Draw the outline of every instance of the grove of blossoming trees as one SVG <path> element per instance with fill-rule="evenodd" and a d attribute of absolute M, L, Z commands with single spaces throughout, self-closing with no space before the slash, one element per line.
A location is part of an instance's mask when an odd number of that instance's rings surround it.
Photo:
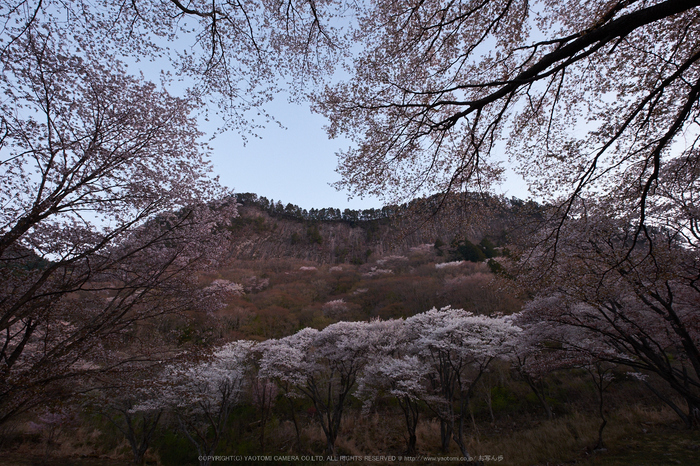
<path fill-rule="evenodd" d="M 144 401 L 134 407 L 133 411 L 151 412 L 165 409 L 175 413 L 181 430 L 196 447 L 202 464 L 209 464 L 207 458 L 213 455 L 224 431 L 232 407 L 240 400 L 246 384 L 254 383 L 253 377 L 279 384 L 287 397 L 304 397 L 314 405 L 316 418 L 326 437 L 327 454 L 336 455 L 335 445 L 343 416 L 353 393 L 370 401 L 380 395 L 383 387 L 398 398 L 405 415 L 409 432 L 408 451 L 415 453 L 416 442 L 415 431 L 418 421 L 417 402 L 426 403 L 445 425 L 448 444 L 453 438 L 465 456 L 469 456 L 464 444 L 464 414 L 473 386 L 493 359 L 505 356 L 516 341 L 520 329 L 503 317 L 475 316 L 461 309 L 435 309 L 408 319 L 362 322 L 337 322 L 320 331 L 307 328 L 285 338 L 267 340 L 258 344 L 243 340 L 225 345 L 200 362 L 194 361 L 167 367 L 154 380 L 154 387 L 145 391 Z"/>
<path fill-rule="evenodd" d="M 612 383 L 624 376 L 624 367 L 642 370 L 648 375 L 656 371 L 649 363 L 627 351 L 612 330 L 601 336 L 603 329 L 592 327 L 596 320 L 592 308 L 586 325 L 566 319 L 560 310 L 564 297 L 554 297 L 548 304 L 537 298 L 520 314 L 511 317 L 474 315 L 461 309 L 434 309 L 405 319 L 375 320 L 367 322 L 338 322 L 320 330 L 307 328 L 287 337 L 258 342 L 242 340 L 224 345 L 204 356 L 165 366 L 152 378 L 153 384 L 140 391 L 141 402 L 133 405 L 129 413 L 157 414 L 164 413 L 177 421 L 173 424 L 196 448 L 202 464 L 207 464 L 231 430 L 226 428 L 234 405 L 260 405 L 259 392 L 264 387 L 266 397 L 273 396 L 269 383 L 279 386 L 278 397 L 305 401 L 314 420 L 325 436 L 326 455 L 338 456 L 336 446 L 346 412 L 354 412 L 353 399 L 363 400 L 365 413 L 371 412 L 377 403 L 396 407 L 404 421 L 407 454 L 416 454 L 420 419 L 436 419 L 440 429 L 439 446 L 443 454 L 449 453 L 452 441 L 464 457 L 470 457 L 467 438 L 475 434 L 465 425 L 470 416 L 473 423 L 473 403 L 482 377 L 486 377 L 492 365 L 513 367 L 525 374 L 542 378 L 548 373 L 585 369 L 593 383 L 595 402 L 590 408 L 600 419 L 595 448 L 604 447 L 603 432 L 609 421 L 605 398 Z M 261 405 L 261 437 L 265 434 L 264 420 L 269 416 L 269 399 Z M 678 349 L 668 348 L 669 362 Z M 551 311 L 533 311 L 546 305 L 551 305 Z M 578 311 L 568 318 L 583 317 Z M 385 402 L 393 397 L 397 404 Z"/>

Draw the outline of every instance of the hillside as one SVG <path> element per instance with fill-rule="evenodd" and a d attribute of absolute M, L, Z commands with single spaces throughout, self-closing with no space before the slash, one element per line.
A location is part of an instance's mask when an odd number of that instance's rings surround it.
<path fill-rule="evenodd" d="M 326 264 L 350 263 L 359 264 L 391 254 L 401 254 L 425 244 L 446 244 L 465 239 L 477 243 L 487 236 L 496 246 L 503 246 L 536 218 L 540 207 L 514 198 L 510 200 L 468 194 L 446 200 L 436 196 L 426 199 L 419 199 L 404 205 L 358 211 L 346 210 L 342 212 L 334 208 L 307 211 L 291 204 L 283 205 L 249 193 L 237 195 L 240 217 L 233 220 L 234 241 L 231 245 L 231 258 L 242 260 L 263 260 L 286 257 Z"/>
<path fill-rule="evenodd" d="M 530 334 L 512 326 L 512 318 L 526 308 L 522 291 L 502 270 L 510 260 L 508 249 L 540 217 L 541 207 L 516 200 L 461 198 L 434 216 L 435 198 L 379 210 L 359 211 L 328 209 L 307 211 L 247 194 L 238 197 L 240 215 L 233 219 L 228 254 L 199 276 L 193 293 L 211 297 L 208 306 L 190 306 L 138 323 L 114 344 L 120 351 L 137 355 L 142 342 L 160 342 L 152 359 L 135 361 L 133 368 L 80 380 L 90 390 L 46 411 L 42 406 L 17 418 L 0 446 L 13 464 L 124 464 L 128 461 L 162 466 L 205 463 L 196 453 L 207 441 L 214 453 L 235 458 L 287 458 L 279 464 L 304 464 L 303 456 L 317 458 L 317 464 L 360 464 L 347 458 L 381 458 L 373 464 L 395 464 L 394 458 L 432 457 L 436 462 L 476 464 L 636 464 L 639 445 L 651 450 L 649 464 L 691 464 L 700 442 L 696 431 L 681 431 L 674 411 L 654 397 L 625 367 L 602 360 L 563 359 L 562 343 L 532 346 Z"/>
<path fill-rule="evenodd" d="M 408 317 L 430 309 L 448 306 L 469 309 L 481 315 L 509 314 L 518 310 L 520 303 L 508 289 L 507 284 L 491 273 L 487 262 L 450 261 L 430 244 L 412 248 L 402 255 L 389 255 L 361 264 L 324 265 L 292 258 L 281 258 L 265 260 L 238 260 L 205 277 L 209 286 L 234 286 L 239 283 L 243 289 L 232 294 L 223 309 L 219 310 L 214 317 L 198 316 L 202 320 L 193 327 L 181 328 L 180 343 L 194 339 L 231 341 L 240 338 L 278 338 L 286 336 L 306 327 L 321 329 L 338 321 L 367 321 L 374 318 L 386 319 Z"/>
<path fill-rule="evenodd" d="M 203 287 L 231 287 L 224 307 L 213 315 L 193 314 L 194 324 L 177 323 L 180 343 L 202 341 L 229 341 L 241 338 L 281 338 L 309 326 L 320 329 L 340 320 L 355 321 L 409 317 L 432 308 L 451 307 L 470 309 L 480 314 L 514 313 L 521 304 L 508 289 L 507 282 L 491 272 L 501 267 L 497 263 L 511 236 L 534 218 L 532 211 L 522 203 L 488 199 L 489 205 L 479 198 L 453 204 L 451 212 L 444 211 L 433 217 L 426 216 L 426 201 L 379 210 L 359 211 L 328 209 L 305 211 L 291 204 L 286 207 L 251 194 L 238 195 L 239 216 L 232 220 L 233 239 L 229 247 L 229 257 L 215 270 L 202 277 Z"/>

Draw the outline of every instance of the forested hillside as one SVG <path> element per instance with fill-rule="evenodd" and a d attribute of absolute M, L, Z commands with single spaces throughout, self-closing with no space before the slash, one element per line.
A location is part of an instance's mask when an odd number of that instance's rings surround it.
<path fill-rule="evenodd" d="M 327 264 L 351 263 L 357 265 L 385 255 L 398 254 L 425 244 L 438 244 L 443 254 L 453 243 L 466 240 L 476 244 L 486 237 L 495 245 L 502 246 L 535 228 L 541 216 L 541 207 L 533 202 L 466 193 L 459 196 L 437 196 L 415 200 L 405 205 L 358 211 L 328 208 L 306 210 L 291 204 L 284 205 L 250 193 L 236 195 L 240 216 L 233 220 L 231 228 L 233 232 L 232 257 L 245 260 L 287 257 L 292 257 Z"/>
<path fill-rule="evenodd" d="M 339 213 L 331 209 L 309 213 L 290 205 L 283 213 L 263 198 L 248 194 L 238 196 L 238 215 L 229 220 L 217 249 L 225 257 L 198 273 L 190 296 L 196 302 L 134 324 L 117 345 L 130 364 L 69 377 L 83 387 L 69 396 L 23 412 L 6 425 L 2 447 L 15 464 L 30 464 L 21 458 L 40 447 L 42 452 L 26 458 L 68 457 L 81 464 L 124 464 L 130 462 L 167 465 L 216 463 L 217 455 L 240 461 L 325 462 L 333 458 L 353 464 L 363 461 L 392 465 L 400 455 L 423 465 L 434 461 L 517 464 L 575 461 L 591 464 L 611 446 L 616 455 L 630 455 L 626 448 L 650 432 L 660 448 L 679 447 L 663 454 L 685 462 L 700 444 L 695 433 L 676 432 L 678 416 L 655 396 L 674 397 L 667 388 L 645 386 L 649 372 L 631 372 L 589 341 L 580 347 L 576 333 L 538 321 L 532 309 L 543 304 L 524 293 L 517 275 L 530 273 L 514 265 L 530 228 L 542 219 L 547 206 L 489 198 L 455 202 L 457 220 L 446 209 L 433 216 L 425 200 L 381 211 Z M 143 341 L 151 341 L 151 357 L 143 359 Z M 103 292 L 103 300 L 120 299 L 118 294 Z M 150 226 L 161 232 L 165 224 L 151 221 Z M 41 270 L 49 263 L 31 265 Z"/>

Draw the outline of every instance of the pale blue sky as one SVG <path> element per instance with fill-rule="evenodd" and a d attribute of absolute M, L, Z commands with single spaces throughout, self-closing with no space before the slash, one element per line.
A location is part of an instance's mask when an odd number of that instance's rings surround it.
<path fill-rule="evenodd" d="M 338 191 L 328 184 L 341 179 L 335 171 L 337 164 L 336 151 L 349 146 L 349 141 L 342 139 L 330 140 L 323 129 L 325 118 L 312 112 L 304 105 L 290 104 L 282 98 L 265 107 L 286 128 L 281 128 L 275 123 L 268 124 L 266 128 L 258 132 L 262 138 L 248 137 L 246 145 L 238 132 L 230 131 L 216 137 L 211 144 L 213 149 L 212 160 L 216 174 L 220 176 L 222 184 L 239 192 L 252 192 L 268 198 L 298 205 L 306 209 L 327 207 L 361 209 L 382 206 L 382 202 L 376 198 L 354 199 L 348 201 L 346 193 Z M 205 132 L 215 130 L 204 127 Z"/>
<path fill-rule="evenodd" d="M 371 197 L 348 199 L 348 193 L 337 190 L 329 184 L 340 180 L 340 175 L 335 172 L 337 165 L 337 151 L 350 147 L 350 141 L 346 139 L 329 139 L 323 127 L 327 122 L 323 116 L 312 113 L 307 105 L 289 103 L 286 95 L 281 94 L 272 102 L 265 105 L 265 110 L 275 118 L 284 128 L 274 122 L 256 131 L 260 138 L 248 136 L 245 144 L 242 136 L 236 131 L 225 131 L 210 142 L 214 175 L 218 175 L 222 185 L 239 193 L 250 192 L 287 204 L 292 203 L 306 209 L 327 207 L 356 209 L 379 208 L 385 204 L 379 199 Z M 148 62 L 137 62 L 132 59 L 124 58 L 131 67 L 144 73 L 146 78 L 158 82 L 161 69 L 170 67 L 166 60 L 155 60 Z M 496 192 L 525 199 L 529 197 L 526 185 L 520 176 L 509 170 L 507 174 L 507 182 Z M 223 122 L 210 114 L 210 121 L 200 118 L 200 130 L 205 133 L 205 139 L 209 138 L 224 126 Z M 176 94 L 183 92 L 188 83 L 175 81 L 168 86 L 170 91 Z"/>
<path fill-rule="evenodd" d="M 327 207 L 361 209 L 383 206 L 381 200 L 372 197 L 348 199 L 348 193 L 338 191 L 329 184 L 341 178 L 335 171 L 337 164 L 336 152 L 351 145 L 346 139 L 329 139 L 323 127 L 326 123 L 325 117 L 311 112 L 307 106 L 287 103 L 283 97 L 265 107 L 286 129 L 274 123 L 259 131 L 260 139 L 249 137 L 245 146 L 241 136 L 233 131 L 225 132 L 212 141 L 212 160 L 216 175 L 220 176 L 221 184 L 238 192 L 252 192 L 276 201 L 295 204 L 307 209 Z M 528 197 L 527 187 L 521 177 L 509 170 L 506 182 L 497 192 L 523 199 Z M 202 130 L 210 134 L 216 130 L 216 121 L 211 121 L 208 127 L 203 125 Z"/>

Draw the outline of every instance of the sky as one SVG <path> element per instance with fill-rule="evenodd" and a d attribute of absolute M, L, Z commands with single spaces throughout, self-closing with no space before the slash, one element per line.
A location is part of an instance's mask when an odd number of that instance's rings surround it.
<path fill-rule="evenodd" d="M 205 135 L 203 140 L 208 140 L 212 135 L 217 134 L 209 144 L 212 149 L 211 156 L 215 176 L 218 176 L 222 185 L 238 193 L 250 192 L 286 204 L 291 203 L 305 209 L 318 208 L 358 209 L 381 208 L 385 203 L 380 199 L 372 196 L 349 198 L 349 193 L 337 190 L 331 184 L 340 180 L 340 176 L 335 170 L 338 164 L 337 153 L 351 145 L 349 140 L 341 138 L 330 140 L 324 128 L 328 121 L 321 115 L 312 113 L 308 106 L 297 103 L 290 103 L 286 95 L 280 93 L 274 100 L 264 106 L 265 111 L 273 116 L 282 126 L 274 122 L 256 131 L 259 137 L 248 136 L 245 140 L 236 130 L 220 132 L 226 125 L 210 112 L 208 121 L 199 117 L 199 128 Z M 125 56 L 124 61 L 132 68 L 144 73 L 147 78 L 157 83 L 162 69 L 169 69 L 169 62 L 163 58 L 140 62 Z M 522 178 L 512 170 L 506 169 L 506 183 L 495 189 L 496 193 L 526 199 L 531 197 Z M 177 95 L 183 92 L 188 83 L 175 80 L 168 86 L 170 91 Z M 186 48 L 190 42 L 179 38 L 180 46 Z"/>
<path fill-rule="evenodd" d="M 265 107 L 285 128 L 273 123 L 258 132 L 260 138 L 249 137 L 245 145 L 241 136 L 236 131 L 229 131 L 217 136 L 211 143 L 214 174 L 219 176 L 223 185 L 239 193 L 250 192 L 287 204 L 291 203 L 306 209 L 327 207 L 356 209 L 379 208 L 384 204 L 380 199 L 373 197 L 347 199 L 349 193 L 337 190 L 329 184 L 340 180 L 340 175 L 335 172 L 337 164 L 337 152 L 350 146 L 350 141 L 345 139 L 329 139 L 323 127 L 327 122 L 323 116 L 312 113 L 308 107 L 299 104 L 289 103 L 282 97 Z M 524 199 L 529 197 L 525 182 L 511 170 L 507 170 L 506 182 L 496 191 L 509 197 L 514 196 Z M 221 124 L 213 120 L 202 125 L 201 130 L 212 135 Z"/>
<path fill-rule="evenodd" d="M 341 179 L 335 171 L 337 164 L 336 152 L 349 146 L 350 142 L 344 139 L 330 140 L 322 127 L 327 123 L 324 117 L 313 113 L 303 105 L 289 103 L 281 97 L 265 108 L 285 127 L 272 123 L 258 133 L 260 138 L 248 137 L 246 144 L 237 132 L 230 131 L 216 137 L 210 144 L 213 148 L 212 157 L 215 173 L 220 176 L 221 183 L 236 192 L 252 192 L 284 204 L 291 203 L 307 209 L 328 207 L 358 209 L 375 208 L 383 206 L 381 200 L 372 197 L 348 199 L 348 193 L 338 191 L 329 184 Z M 209 134 L 215 130 L 216 123 L 212 122 L 211 127 L 200 128 Z"/>

